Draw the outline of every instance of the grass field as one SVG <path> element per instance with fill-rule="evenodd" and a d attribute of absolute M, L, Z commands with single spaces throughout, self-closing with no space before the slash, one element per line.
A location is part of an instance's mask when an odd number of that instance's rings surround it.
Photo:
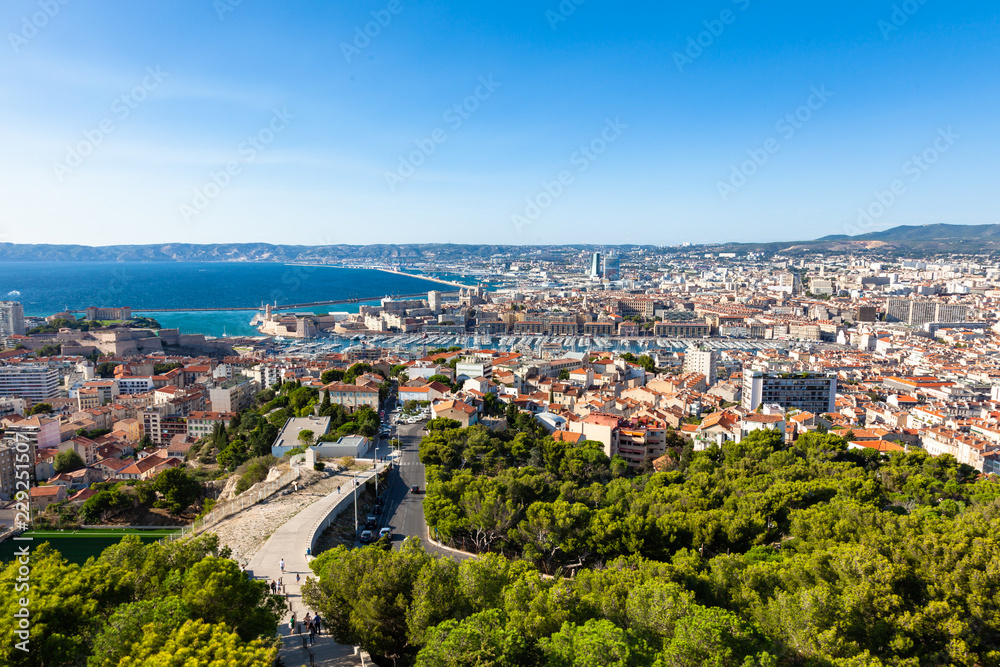
<path fill-rule="evenodd" d="M 147 530 L 106 528 L 67 531 L 28 531 L 22 536 L 34 538 L 29 544 L 32 549 L 47 541 L 54 547 L 70 562 L 82 564 L 91 556 L 97 556 L 107 547 L 118 543 L 125 535 L 138 535 L 144 544 L 157 541 L 178 531 L 171 529 L 157 529 Z M 9 539 L 0 544 L 0 562 L 6 562 L 12 559 L 15 550 L 26 543 Z"/>

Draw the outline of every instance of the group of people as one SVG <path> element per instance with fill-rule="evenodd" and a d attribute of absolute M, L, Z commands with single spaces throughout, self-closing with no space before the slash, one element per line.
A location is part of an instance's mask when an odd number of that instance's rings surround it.
<path fill-rule="evenodd" d="M 321 633 L 322 627 L 322 621 L 318 612 L 314 616 L 307 612 L 303 620 L 297 621 L 294 611 L 289 619 L 289 631 L 294 634 L 301 636 L 303 649 L 307 647 L 307 636 L 309 645 L 314 644 L 316 636 Z"/>

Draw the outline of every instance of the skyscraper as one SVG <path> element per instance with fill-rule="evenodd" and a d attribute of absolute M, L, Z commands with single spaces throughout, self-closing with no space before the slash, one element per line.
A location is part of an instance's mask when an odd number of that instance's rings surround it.
<path fill-rule="evenodd" d="M 6 301 L 0 301 L 0 337 L 4 337 L 14 335 L 23 335 L 25 332 L 25 325 L 22 305 L 18 302 Z"/>
<path fill-rule="evenodd" d="M 592 278 L 598 278 L 602 277 L 602 254 L 596 251 L 592 256 L 589 276 Z"/>
<path fill-rule="evenodd" d="M 620 260 L 617 254 L 612 253 L 605 256 L 603 262 L 603 278 L 604 278 L 610 281 L 616 281 L 621 279 L 620 274 Z"/>

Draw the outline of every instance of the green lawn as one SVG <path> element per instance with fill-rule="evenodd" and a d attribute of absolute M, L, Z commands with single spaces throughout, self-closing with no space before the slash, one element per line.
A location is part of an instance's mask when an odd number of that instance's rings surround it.
<path fill-rule="evenodd" d="M 70 562 L 82 564 L 91 556 L 97 556 L 107 547 L 117 543 L 126 535 L 138 535 L 144 544 L 157 541 L 178 531 L 170 529 L 139 530 L 135 529 L 99 528 L 99 529 L 28 531 L 22 537 L 33 537 L 33 542 L 6 540 L 0 544 L 0 562 L 6 562 L 12 559 L 15 549 L 27 544 L 33 549 L 45 542 L 49 542 L 54 547 Z"/>

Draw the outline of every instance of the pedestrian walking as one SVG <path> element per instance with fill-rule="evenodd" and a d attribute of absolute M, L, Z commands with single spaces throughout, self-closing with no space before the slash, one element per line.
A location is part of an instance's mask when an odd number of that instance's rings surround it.
<path fill-rule="evenodd" d="M 322 621 L 320 615 L 317 613 L 313 620 L 317 630 L 317 634 L 322 634 Z"/>
<path fill-rule="evenodd" d="M 307 627 L 311 625 L 312 619 L 311 615 L 308 611 L 306 615 L 304 618 L 305 624 L 306 622 Z"/>
<path fill-rule="evenodd" d="M 292 613 L 289 620 L 289 631 L 290 633 L 294 630 L 295 626 L 295 614 L 293 611 Z"/>
<path fill-rule="evenodd" d="M 296 576 L 296 583 L 298 584 L 300 581 L 300 575 L 297 571 Z"/>
<path fill-rule="evenodd" d="M 282 573 L 283 574 L 285 567 L 285 562 L 283 558 L 282 558 L 279 563 L 279 566 Z"/>
<path fill-rule="evenodd" d="M 310 644 L 315 644 L 316 630 L 314 623 L 313 625 L 310 625 L 309 634 L 309 640 Z"/>
<path fill-rule="evenodd" d="M 341 487 L 339 484 L 337 488 L 338 494 L 342 493 L 341 492 Z"/>
<path fill-rule="evenodd" d="M 276 594 L 277 590 L 277 585 L 275 581 L 271 579 L 270 586 L 270 587 L 272 595 Z"/>

